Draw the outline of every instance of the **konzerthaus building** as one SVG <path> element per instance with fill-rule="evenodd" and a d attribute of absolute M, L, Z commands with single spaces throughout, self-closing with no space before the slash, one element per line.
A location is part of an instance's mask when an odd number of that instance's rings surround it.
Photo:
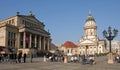
<path fill-rule="evenodd" d="M 22 51 L 24 53 L 28 53 L 32 47 L 33 48 L 39 50 L 49 50 L 50 48 L 49 49 L 51 42 L 50 33 L 48 32 L 44 29 L 45 25 L 40 21 L 37 19 L 36 18 L 32 13 L 31 11 L 29 15 L 20 15 L 18 11 L 17 14 L 17 15 L 10 17 L 6 19 L 0 21 L 0 47 L 1 53 L 4 53 L 10 51 L 8 50 L 12 48 L 12 51 Z"/>

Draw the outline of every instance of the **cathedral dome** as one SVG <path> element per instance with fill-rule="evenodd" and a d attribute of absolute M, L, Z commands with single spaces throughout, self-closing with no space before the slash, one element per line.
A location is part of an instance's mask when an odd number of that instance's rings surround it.
<path fill-rule="evenodd" d="M 85 27 L 96 27 L 96 23 L 94 18 L 90 13 L 87 17 L 85 25 Z"/>

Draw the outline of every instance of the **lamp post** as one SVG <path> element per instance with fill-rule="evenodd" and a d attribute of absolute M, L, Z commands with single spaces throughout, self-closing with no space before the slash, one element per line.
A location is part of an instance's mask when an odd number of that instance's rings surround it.
<path fill-rule="evenodd" d="M 111 27 L 109 25 L 108 30 L 109 31 L 104 30 L 103 32 L 103 36 L 109 41 L 109 51 L 108 64 L 112 64 L 113 62 L 112 52 L 111 47 L 111 41 L 117 36 L 118 32 L 118 30 L 117 29 L 113 29 L 113 33 L 111 30 Z"/>

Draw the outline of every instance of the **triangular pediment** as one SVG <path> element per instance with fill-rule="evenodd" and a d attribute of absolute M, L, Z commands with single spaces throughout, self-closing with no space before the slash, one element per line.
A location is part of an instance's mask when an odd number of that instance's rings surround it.
<path fill-rule="evenodd" d="M 96 43 L 97 42 L 93 41 L 86 39 L 88 40 L 84 40 L 79 43 L 79 45 L 95 45 Z"/>
<path fill-rule="evenodd" d="M 44 28 L 44 24 L 40 21 L 34 16 L 31 16 L 27 15 L 29 16 L 23 15 L 18 15 L 18 16 L 30 21 L 34 24 L 35 24 L 39 26 L 43 26 Z"/>
<path fill-rule="evenodd" d="M 35 21 L 33 22 L 44 24 L 42 22 L 37 19 L 37 18 L 33 16 L 30 16 L 26 18 L 33 21 Z"/>

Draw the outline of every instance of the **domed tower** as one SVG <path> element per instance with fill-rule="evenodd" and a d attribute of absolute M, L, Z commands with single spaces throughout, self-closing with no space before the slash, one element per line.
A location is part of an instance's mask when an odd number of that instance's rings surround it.
<path fill-rule="evenodd" d="M 91 14 L 92 13 L 89 13 L 85 22 L 84 31 L 84 37 L 80 39 L 78 43 L 77 44 L 78 48 L 79 48 L 78 52 L 81 54 L 88 55 L 92 55 L 90 54 L 94 55 L 96 53 L 100 54 L 98 53 L 104 53 L 105 51 L 105 40 L 100 40 L 97 35 L 97 27 L 96 22 L 94 18 Z"/>
<path fill-rule="evenodd" d="M 89 39 L 95 41 L 97 40 L 97 27 L 96 22 L 94 18 L 91 14 L 90 12 L 88 16 L 87 17 L 87 18 L 85 22 L 84 31 L 84 35 L 85 39 Z"/>

